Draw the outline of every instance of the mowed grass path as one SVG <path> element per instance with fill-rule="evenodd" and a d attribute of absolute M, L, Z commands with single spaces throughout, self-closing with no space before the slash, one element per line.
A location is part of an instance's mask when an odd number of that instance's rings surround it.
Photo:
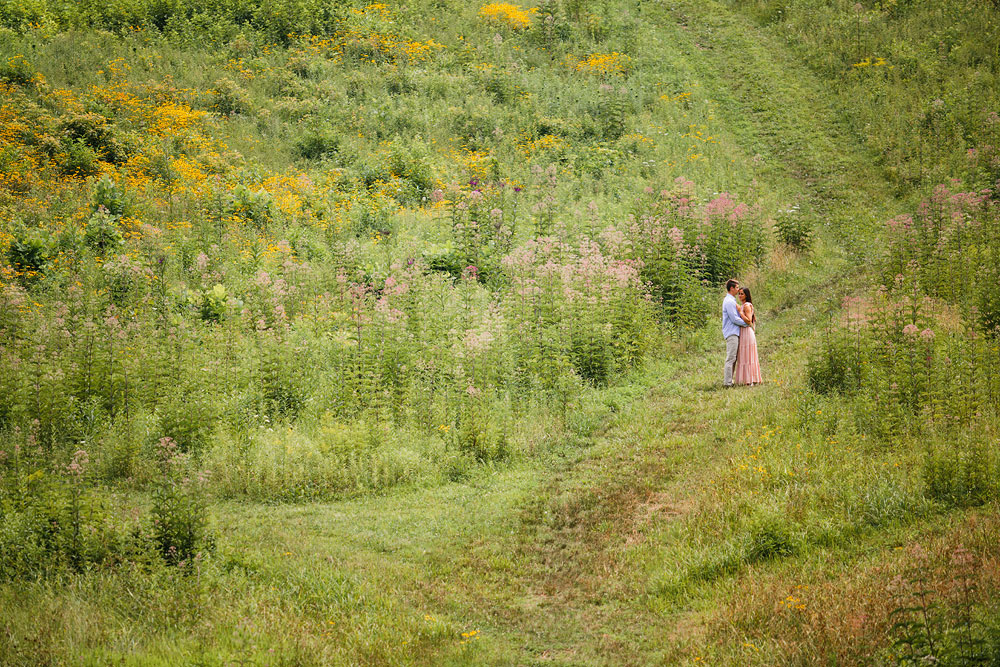
<path fill-rule="evenodd" d="M 861 270 L 843 257 L 842 245 L 861 255 L 872 248 L 852 246 L 852 236 L 899 207 L 856 142 L 844 133 L 822 85 L 782 50 L 782 45 L 716 3 L 680 3 L 670 10 L 645 4 L 663 30 L 644 45 L 696 81 L 719 103 L 721 122 L 736 130 L 746 151 L 766 164 L 760 189 L 799 203 L 821 229 L 820 244 L 813 256 L 778 255 L 759 274 L 747 277 L 761 306 L 760 346 L 766 385 L 728 391 L 719 389 L 722 345 L 714 326 L 687 342 L 681 354 L 652 364 L 635 378 L 647 391 L 601 426 L 587 445 L 478 477 L 476 481 L 339 503 L 271 507 L 230 504 L 216 508 L 228 540 L 246 545 L 264 559 L 283 558 L 306 579 L 323 569 L 340 573 L 378 604 L 361 606 L 343 631 L 358 652 L 339 655 L 350 662 L 392 656 L 401 663 L 638 664 L 689 662 L 705 656 L 729 664 L 782 661 L 749 640 L 718 645 L 713 622 L 755 567 L 706 576 L 698 566 L 731 544 L 741 520 L 726 515 L 734 509 L 713 485 L 772 425 L 789 422 L 801 398 L 804 358 L 839 298 L 859 287 Z M 775 572 L 813 570 L 816 578 L 836 577 L 900 541 L 884 534 L 842 546 L 806 548 L 797 556 L 757 566 Z M 398 639 L 395 653 L 379 625 L 386 614 L 407 616 L 422 631 Z"/>
<path fill-rule="evenodd" d="M 446 661 L 520 664 L 538 662 L 639 664 L 669 659 L 674 647 L 690 643 L 684 604 L 657 605 L 652 578 L 673 547 L 672 524 L 696 522 L 700 505 L 713 495 L 710 481 L 743 444 L 738 437 L 784 401 L 794 400 L 787 383 L 800 372 L 801 349 L 780 333 L 806 327 L 801 320 L 809 305 L 802 302 L 771 319 L 760 347 L 769 382 L 760 388 L 720 389 L 720 345 L 711 331 L 679 358 L 650 366 L 643 378 L 650 385 L 646 394 L 604 425 L 586 447 L 477 478 L 474 482 L 345 502 L 272 507 L 230 503 L 216 508 L 227 542 L 243 545 L 262 560 L 283 559 L 307 581 L 325 569 L 350 579 L 371 603 L 343 619 L 352 635 L 389 614 L 407 615 L 418 625 L 445 624 L 444 638 L 431 631 L 414 643 L 398 640 L 400 662 Z M 379 644 L 387 640 L 376 626 L 369 639 Z M 470 643 L 456 629 L 476 633 Z M 368 644 L 363 636 L 351 637 L 358 647 Z M 698 604 L 712 606 L 711 596 Z"/>

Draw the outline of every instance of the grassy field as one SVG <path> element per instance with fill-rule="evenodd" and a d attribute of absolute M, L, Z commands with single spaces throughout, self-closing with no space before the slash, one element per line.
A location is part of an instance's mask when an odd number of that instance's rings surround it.
<path fill-rule="evenodd" d="M 116 10 L 3 0 L 0 4 L 3 103 L 0 355 L 0 662 L 7 664 L 997 664 L 1000 659 L 996 337 L 990 263 L 998 256 L 992 113 L 996 108 L 995 7 L 949 3 L 857 5 L 794 3 L 547 3 L 537 9 L 433 3 L 332 8 L 319 3 L 122 2 Z M 755 290 L 764 386 L 722 390 L 718 281 L 734 274 Z M 979 38 L 940 30 L 978 16 L 987 28 Z M 855 80 L 890 64 L 899 66 L 877 86 Z M 897 115 L 885 101 L 899 89 L 916 91 Z M 940 40 L 937 66 L 914 57 Z"/>

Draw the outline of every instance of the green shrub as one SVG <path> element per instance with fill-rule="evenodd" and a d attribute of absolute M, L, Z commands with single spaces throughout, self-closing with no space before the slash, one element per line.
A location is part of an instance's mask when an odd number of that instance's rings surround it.
<path fill-rule="evenodd" d="M 846 393 L 857 389 L 860 384 L 860 367 L 855 349 L 847 339 L 833 335 L 827 337 L 821 344 L 818 350 L 808 358 L 806 371 L 807 383 L 811 390 L 821 394 Z"/>
<path fill-rule="evenodd" d="M 201 300 L 199 308 L 200 316 L 203 321 L 216 323 L 221 321 L 225 318 L 228 308 L 228 296 L 225 286 L 221 284 L 217 284 L 210 290 L 204 291 L 201 295 Z"/>
<path fill-rule="evenodd" d="M 48 240 L 39 232 L 24 232 L 13 240 L 7 249 L 6 256 L 7 261 L 15 271 L 16 276 L 21 284 L 27 286 L 35 283 L 43 277 L 50 264 L 51 258 Z"/>
<path fill-rule="evenodd" d="M 95 156 L 114 164 L 123 164 L 134 150 L 128 143 L 117 138 L 115 129 L 107 117 L 95 112 L 87 112 L 67 116 L 60 119 L 58 126 L 64 138 L 64 142 L 72 143 L 77 141 L 82 142 L 94 152 Z"/>
<path fill-rule="evenodd" d="M 802 252 L 807 251 L 812 247 L 813 239 L 813 227 L 807 218 L 796 210 L 782 212 L 776 217 L 775 226 L 779 241 L 793 249 Z"/>
<path fill-rule="evenodd" d="M 35 72 L 34 67 L 22 56 L 18 55 L 4 59 L 0 59 L 0 80 L 6 81 L 18 85 L 27 85 L 33 82 L 35 77 Z M 4 2 L 0 2 L 0 16 L 2 16 L 7 8 L 5 5 L 19 5 L 24 3 Z"/>
<path fill-rule="evenodd" d="M 90 248 L 103 255 L 119 250 L 124 246 L 124 239 L 120 230 L 117 217 L 111 214 L 105 209 L 99 208 L 87 221 L 83 239 L 85 244 Z"/>
<path fill-rule="evenodd" d="M 988 448 L 979 443 L 955 443 L 950 446 L 940 445 L 929 448 L 925 454 L 922 465 L 922 476 L 925 486 L 925 493 L 928 498 L 952 507 L 965 507 L 982 505 L 996 498 L 998 490 L 996 478 L 997 473 L 994 455 Z"/>
<path fill-rule="evenodd" d="M 273 205 L 273 198 L 270 193 L 263 189 L 255 192 L 244 185 L 239 185 L 234 189 L 229 208 L 230 213 L 256 228 L 262 230 L 266 230 L 274 220 L 275 209 Z"/>
<path fill-rule="evenodd" d="M 188 458 L 180 452 L 177 444 L 168 437 L 160 439 L 158 446 L 161 468 L 161 478 L 153 494 L 152 516 L 153 520 L 153 536 L 161 555 L 169 565 L 183 565 L 215 546 L 208 530 L 207 513 L 207 500 L 204 488 L 208 475 L 203 472 L 192 473 L 188 468 Z"/>
<path fill-rule="evenodd" d="M 328 129 L 318 129 L 309 131 L 295 141 L 293 151 L 296 156 L 309 160 L 318 160 L 336 155 L 340 147 L 340 138 L 339 134 Z"/>
<path fill-rule="evenodd" d="M 102 208 L 110 215 L 117 218 L 124 216 L 128 212 L 129 202 L 124 189 L 106 175 L 97 182 L 92 200 L 93 212 L 99 212 Z"/>
<path fill-rule="evenodd" d="M 248 93 L 238 84 L 230 78 L 220 78 L 213 84 L 211 109 L 224 115 L 247 114 L 251 109 L 251 103 Z"/>
<path fill-rule="evenodd" d="M 94 150 L 82 139 L 71 139 L 63 141 L 63 149 L 56 159 L 61 171 L 66 174 L 82 177 L 92 176 L 99 172 L 98 157 Z"/>

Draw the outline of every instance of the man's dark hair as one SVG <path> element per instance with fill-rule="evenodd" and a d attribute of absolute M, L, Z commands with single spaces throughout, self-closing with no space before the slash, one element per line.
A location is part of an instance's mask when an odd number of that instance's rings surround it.
<path fill-rule="evenodd" d="M 739 285 L 738 281 L 734 279 L 731 279 L 727 281 L 726 286 L 726 291 L 728 292 L 734 287 Z"/>

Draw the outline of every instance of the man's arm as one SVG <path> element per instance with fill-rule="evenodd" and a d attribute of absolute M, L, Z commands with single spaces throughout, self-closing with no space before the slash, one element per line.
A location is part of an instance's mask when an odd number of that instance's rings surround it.
<path fill-rule="evenodd" d="M 738 326 L 745 327 L 749 325 L 743 320 L 738 311 L 735 301 L 726 300 L 725 311 L 728 318 Z"/>

